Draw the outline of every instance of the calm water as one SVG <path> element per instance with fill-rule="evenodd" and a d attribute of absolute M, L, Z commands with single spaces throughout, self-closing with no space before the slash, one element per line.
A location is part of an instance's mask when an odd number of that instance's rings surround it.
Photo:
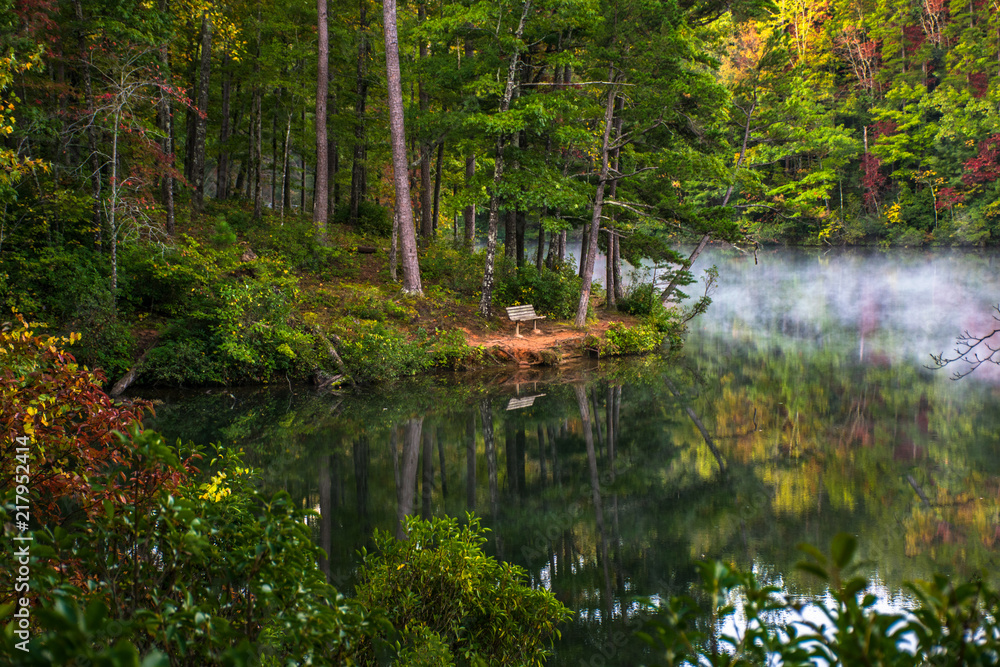
<path fill-rule="evenodd" d="M 958 574 L 1000 570 L 1000 372 L 985 368 L 959 383 L 926 368 L 930 353 L 949 349 L 956 333 L 991 326 L 990 309 L 1000 298 L 997 253 L 895 253 L 782 251 L 759 252 L 757 258 L 716 252 L 703 265 L 718 264 L 721 278 L 714 304 L 694 328 L 682 357 L 672 362 L 654 357 L 560 369 L 427 378 L 386 388 L 366 397 L 316 395 L 308 389 L 236 391 L 168 397 L 154 425 L 171 437 L 239 444 L 262 470 L 268 487 L 286 490 L 321 513 L 314 526 L 317 539 L 330 553 L 330 576 L 341 588 L 350 590 L 357 549 L 369 544 L 373 529 L 395 531 L 401 515 L 480 514 L 491 529 L 488 550 L 525 568 L 536 585 L 550 587 L 578 616 L 564 630 L 553 665 L 636 664 L 647 659 L 637 641 L 621 639 L 635 627 L 636 598 L 683 593 L 694 578 L 693 562 L 706 557 L 729 558 L 797 591 L 819 590 L 815 582 L 794 572 L 796 544 L 806 539 L 825 548 L 831 535 L 843 530 L 858 534 L 881 595 L 899 604 L 902 580 L 925 576 L 932 567 Z"/>

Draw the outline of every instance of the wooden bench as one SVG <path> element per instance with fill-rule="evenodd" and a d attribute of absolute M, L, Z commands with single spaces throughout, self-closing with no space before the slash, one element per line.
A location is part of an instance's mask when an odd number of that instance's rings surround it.
<path fill-rule="evenodd" d="M 536 398 L 543 397 L 547 394 L 539 394 L 525 397 L 515 397 L 510 399 L 506 409 L 508 411 L 519 409 L 532 406 Z"/>
<path fill-rule="evenodd" d="M 545 316 L 540 316 L 535 313 L 533 305 L 523 305 L 507 307 L 506 310 L 509 319 L 516 322 L 516 329 L 515 336 L 522 337 L 519 332 L 519 325 L 521 321 L 533 320 L 533 330 L 537 330 L 537 320 L 541 319 L 545 319 Z"/>

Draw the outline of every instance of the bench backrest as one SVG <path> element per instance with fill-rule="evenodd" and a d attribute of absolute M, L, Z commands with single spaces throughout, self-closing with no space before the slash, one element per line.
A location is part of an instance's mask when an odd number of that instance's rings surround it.
<path fill-rule="evenodd" d="M 538 317 L 535 312 L 533 305 L 527 304 L 529 305 L 523 305 L 508 307 L 505 309 L 510 320 L 518 320 L 533 319 Z"/>

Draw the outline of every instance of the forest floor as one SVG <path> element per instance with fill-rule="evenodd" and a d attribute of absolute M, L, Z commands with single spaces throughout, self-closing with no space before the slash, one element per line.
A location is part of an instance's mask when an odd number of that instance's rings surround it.
<path fill-rule="evenodd" d="M 488 320 L 478 315 L 478 304 L 464 297 L 435 295 L 432 283 L 425 281 L 425 298 L 407 302 L 415 309 L 415 318 L 402 327 L 412 332 L 419 328 L 446 331 L 461 330 L 469 347 L 482 349 L 496 360 L 522 366 L 558 364 L 588 356 L 583 344 L 588 336 L 603 337 L 610 326 L 618 321 L 632 327 L 639 322 L 639 318 L 605 309 L 602 298 L 592 295 L 591 304 L 593 315 L 583 330 L 574 327 L 572 321 L 548 319 L 537 320 L 537 331 L 530 322 L 521 322 L 521 337 L 515 337 L 515 323 L 508 319 L 501 308 Z M 358 271 L 354 280 L 390 292 L 394 289 L 387 276 L 384 247 L 380 253 L 356 256 Z M 344 296 L 336 282 L 325 284 L 308 275 L 301 275 L 300 282 L 307 290 L 321 296 L 313 301 L 323 303 L 317 310 L 327 311 L 325 319 L 332 319 L 341 308 Z"/>
<path fill-rule="evenodd" d="M 571 359 L 585 356 L 584 342 L 589 335 L 602 336 L 614 322 L 622 321 L 630 323 L 633 318 L 612 313 L 601 313 L 601 319 L 591 322 L 585 330 L 576 329 L 570 322 L 540 320 L 535 330 L 528 321 L 521 324 L 522 337 L 516 337 L 514 323 L 508 321 L 501 331 L 477 331 L 460 327 L 464 333 L 469 346 L 487 349 L 521 365 L 561 363 Z"/>

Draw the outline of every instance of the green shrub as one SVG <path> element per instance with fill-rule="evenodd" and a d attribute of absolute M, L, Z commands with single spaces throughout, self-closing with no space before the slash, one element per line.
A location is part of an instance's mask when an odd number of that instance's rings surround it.
<path fill-rule="evenodd" d="M 248 241 L 251 247 L 258 255 L 280 263 L 285 267 L 313 272 L 316 276 L 325 280 L 337 277 L 346 277 L 357 273 L 356 258 L 349 248 L 336 245 L 322 245 L 317 242 L 314 229 L 311 220 L 295 217 L 286 219 L 280 223 L 272 218 L 268 218 L 248 234 Z"/>
<path fill-rule="evenodd" d="M 910 227 L 900 227 L 893 230 L 891 238 L 891 242 L 893 246 L 916 247 L 924 245 L 927 240 L 927 233 Z"/>
<path fill-rule="evenodd" d="M 302 377 L 324 363 L 325 356 L 318 355 L 313 337 L 299 326 L 292 310 L 299 296 L 298 281 L 279 259 L 271 257 L 242 262 L 237 249 L 216 250 L 186 238 L 179 251 L 163 257 L 153 257 L 136 264 L 146 278 L 141 300 L 160 303 L 158 308 L 176 319 L 147 358 L 142 381 L 193 385 L 242 381 L 269 381 L 286 374 Z"/>
<path fill-rule="evenodd" d="M 224 216 L 217 216 L 214 227 L 215 233 L 211 239 L 212 244 L 218 248 L 223 248 L 235 244 L 237 240 L 236 234 L 231 227 Z"/>
<path fill-rule="evenodd" d="M 648 353 L 658 350 L 663 344 L 665 336 L 655 325 L 647 322 L 631 327 L 616 322 L 610 325 L 603 340 L 597 344 L 598 356 L 613 356 Z"/>
<path fill-rule="evenodd" d="M 658 665 L 793 665 L 871 665 L 909 667 L 917 665 L 996 665 L 1000 660 L 1000 595 L 982 580 L 955 583 L 938 574 L 932 580 L 907 585 L 919 605 L 909 613 L 879 612 L 877 595 L 866 592 L 870 582 L 858 572 L 864 564 L 856 560 L 857 542 L 853 536 L 841 533 L 833 538 L 829 556 L 809 544 L 798 547 L 811 557 L 797 566 L 828 584 L 827 593 L 804 602 L 784 594 L 779 587 L 762 583 L 753 571 L 745 571 L 717 561 L 699 563 L 700 582 L 693 596 L 676 596 L 660 606 L 659 613 L 639 636 L 656 651 Z M 801 610 L 808 605 L 814 613 L 805 616 Z M 726 629 L 738 627 L 738 633 Z"/>
<path fill-rule="evenodd" d="M 985 244 L 990 239 L 990 233 L 985 220 L 980 211 L 973 212 L 963 208 L 956 211 L 943 210 L 939 213 L 942 217 L 940 229 L 935 233 L 935 241 L 943 241 L 953 245 L 968 246 Z"/>
<path fill-rule="evenodd" d="M 425 344 L 433 366 L 457 370 L 463 367 L 470 359 L 477 358 L 479 354 L 478 348 L 472 348 L 468 346 L 463 332 L 457 329 L 447 330 L 435 329 L 432 335 L 425 337 Z"/>
<path fill-rule="evenodd" d="M 499 261 L 497 268 L 497 282 L 494 294 L 494 304 L 499 308 L 521 304 L 533 304 L 537 312 L 560 318 L 574 318 L 579 301 L 582 281 L 571 264 L 564 265 L 556 269 L 538 271 L 534 265 L 527 264 L 517 269 L 509 260 Z"/>
<path fill-rule="evenodd" d="M 223 384 L 227 383 L 227 371 L 221 357 L 209 343 L 183 327 L 183 322 L 181 326 L 171 328 L 148 354 L 141 370 L 144 383 L 165 384 L 173 386 Z"/>
<path fill-rule="evenodd" d="M 480 292 L 485 259 L 485 251 L 471 254 L 463 250 L 456 249 L 449 244 L 441 241 L 433 242 L 420 256 L 420 266 L 422 279 L 428 283 L 434 283 L 452 291 L 468 297 L 477 296 Z"/>
<path fill-rule="evenodd" d="M 496 560 L 483 553 L 482 546 L 485 541 L 478 518 L 471 515 L 463 527 L 453 517 L 425 520 L 409 516 L 404 523 L 405 540 L 398 540 L 387 532 L 375 531 L 373 553 L 364 552 L 357 590 L 357 600 L 369 610 L 382 609 L 395 631 L 395 636 L 382 637 L 391 644 L 425 646 L 435 649 L 437 654 L 433 662 L 411 663 L 448 665 L 460 659 L 461 664 L 504 665 L 540 665 L 548 652 L 546 646 L 558 633 L 557 624 L 572 615 L 549 590 L 532 590 L 522 568 Z M 373 647 L 369 644 L 359 656 L 363 665 L 376 664 Z M 441 655 L 441 648 L 446 648 L 450 655 Z"/>
<path fill-rule="evenodd" d="M 219 349 L 237 377 L 266 380 L 278 373 L 295 372 L 300 355 L 312 358 L 313 340 L 309 335 L 293 326 L 290 321 L 292 306 L 298 292 L 294 278 L 262 278 L 234 284 L 224 284 L 219 290 L 219 305 L 214 313 L 213 333 Z"/>
<path fill-rule="evenodd" d="M 0 607 L 0 651 L 20 666 L 71 664 L 86 657 L 98 664 L 139 665 L 139 656 L 146 656 L 141 665 L 218 665 L 247 664 L 262 657 L 274 664 L 345 664 L 367 628 L 361 607 L 348 602 L 329 585 L 317 564 L 321 554 L 304 519 L 312 512 L 298 508 L 286 493 L 265 499 L 255 488 L 254 475 L 234 452 L 222 452 L 220 471 L 202 485 L 190 482 L 152 499 L 153 505 L 140 511 L 128 504 L 118 506 L 110 502 L 83 523 L 67 528 L 48 526 L 34 531 L 30 590 L 45 592 L 32 610 L 35 627 L 26 651 L 15 650 L 11 606 Z M 154 432 L 134 430 L 121 438 L 142 454 L 140 465 L 184 476 L 176 451 Z M 84 590 L 68 581 L 67 562 L 83 567 L 88 585 Z M 8 506 L 0 511 L 5 543 L 13 545 Z"/>
<path fill-rule="evenodd" d="M 634 280 L 626 289 L 624 295 L 618 302 L 618 311 L 625 313 L 640 316 L 651 314 L 655 305 L 659 303 L 657 290 L 655 285 Z"/>
<path fill-rule="evenodd" d="M 385 238 L 390 237 L 392 232 L 392 221 L 386 208 L 369 201 L 360 201 L 358 209 L 358 223 L 356 228 L 359 233 L 370 236 Z M 333 221 L 337 224 L 346 225 L 350 224 L 350 206 L 346 204 L 336 209 Z"/>
<path fill-rule="evenodd" d="M 360 319 L 382 321 L 394 319 L 407 323 L 416 317 L 417 311 L 413 308 L 398 302 L 382 293 L 378 288 L 361 285 L 343 285 L 343 294 L 342 301 L 346 313 Z"/>
<path fill-rule="evenodd" d="M 254 220 L 252 212 L 240 209 L 228 209 L 225 214 L 225 218 L 231 228 L 242 233 L 250 229 L 253 224 Z"/>
<path fill-rule="evenodd" d="M 114 302 L 114 298 L 109 290 L 96 290 L 83 298 L 79 305 L 72 326 L 82 334 L 77 356 L 80 361 L 93 368 L 101 368 L 112 382 L 125 373 L 133 364 L 136 344 L 134 336 L 118 314 Z"/>
<path fill-rule="evenodd" d="M 412 342 L 405 333 L 377 321 L 361 320 L 341 323 L 334 332 L 340 336 L 342 341 L 339 347 L 339 353 L 354 379 L 361 382 L 389 380 L 403 376 L 412 375 L 431 366 L 433 361 L 429 354 L 419 342 Z"/>

